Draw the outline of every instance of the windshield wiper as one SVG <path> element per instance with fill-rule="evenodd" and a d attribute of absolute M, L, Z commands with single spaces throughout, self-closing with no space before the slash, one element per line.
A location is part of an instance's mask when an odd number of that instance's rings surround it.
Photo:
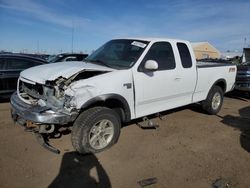
<path fill-rule="evenodd" d="M 96 64 L 103 65 L 110 68 L 114 68 L 114 67 L 99 59 L 95 59 L 97 60 L 85 60 L 88 62 L 95 63 Z"/>

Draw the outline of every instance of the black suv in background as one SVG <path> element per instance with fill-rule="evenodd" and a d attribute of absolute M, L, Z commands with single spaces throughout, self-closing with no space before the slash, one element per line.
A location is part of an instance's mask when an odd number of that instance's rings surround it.
<path fill-rule="evenodd" d="M 52 56 L 54 55 L 48 57 L 47 61 L 50 63 L 60 62 L 69 61 L 83 61 L 88 55 L 88 54 L 72 53 L 63 53 L 61 54 L 56 55 Z"/>
<path fill-rule="evenodd" d="M 247 62 L 237 66 L 237 71 L 236 80 L 235 89 L 239 90 L 244 91 L 250 92 L 250 62 Z"/>
<path fill-rule="evenodd" d="M 16 92 L 17 82 L 20 72 L 27 68 L 47 63 L 46 61 L 41 59 L 29 56 L 18 54 L 0 54 L 0 97 L 9 97 L 15 90 Z"/>

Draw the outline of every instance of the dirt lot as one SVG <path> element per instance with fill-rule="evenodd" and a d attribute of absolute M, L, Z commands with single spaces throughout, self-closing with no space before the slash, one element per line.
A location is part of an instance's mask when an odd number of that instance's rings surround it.
<path fill-rule="evenodd" d="M 241 98 L 234 95 L 225 98 L 224 104 L 220 113 L 216 116 L 211 116 L 203 114 L 199 109 L 199 105 L 193 105 L 171 111 L 165 114 L 166 120 L 162 121 L 158 118 L 152 118 L 161 125 L 158 130 L 144 130 L 133 124 L 127 126 L 123 128 L 118 143 L 110 149 L 96 155 L 83 156 L 79 155 L 74 152 L 70 142 L 70 135 L 57 139 L 52 140 L 52 144 L 62 151 L 59 155 L 54 154 L 42 148 L 36 141 L 32 133 L 24 132 L 22 127 L 16 125 L 11 121 L 9 112 L 10 106 L 8 102 L 0 102 L 0 187 L 4 188 L 29 187 L 43 188 L 48 187 L 104 187 L 125 188 L 140 187 L 137 182 L 140 180 L 153 177 L 157 178 L 157 183 L 147 187 L 165 187 L 169 188 L 176 187 L 199 187 L 203 188 L 208 187 L 212 187 L 212 183 L 217 179 L 222 178 L 229 182 L 230 187 L 250 187 L 250 101 L 248 96 Z"/>

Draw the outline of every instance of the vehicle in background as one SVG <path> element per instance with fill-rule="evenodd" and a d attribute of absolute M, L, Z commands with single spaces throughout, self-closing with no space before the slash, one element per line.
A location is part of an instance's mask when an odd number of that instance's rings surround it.
<path fill-rule="evenodd" d="M 243 51 L 242 63 L 241 64 L 237 66 L 237 72 L 235 88 L 237 90 L 250 92 L 250 48 L 244 48 Z"/>
<path fill-rule="evenodd" d="M 61 53 L 63 54 L 53 55 L 49 56 L 47 60 L 50 63 L 60 62 L 71 61 L 83 61 L 88 55 L 89 54 L 73 53 Z"/>
<path fill-rule="evenodd" d="M 246 91 L 250 92 L 250 62 L 246 63 L 243 63 L 245 64 L 239 65 L 237 67 L 237 71 L 236 82 L 235 89 L 238 90 L 242 91 Z"/>
<path fill-rule="evenodd" d="M 47 63 L 46 61 L 38 58 L 36 58 L 29 56 L 17 54 L 0 54 L 0 97 L 9 97 L 17 88 L 17 82 L 20 72 L 26 69 L 34 66 L 41 65 Z"/>
<path fill-rule="evenodd" d="M 197 62 L 191 45 L 188 41 L 171 39 L 146 39 L 117 39 L 109 41 L 89 56 L 82 62 L 60 62 L 31 68 L 22 72 L 19 78 L 17 92 L 11 96 L 12 116 L 13 120 L 24 126 L 31 131 L 36 133 L 43 146 L 52 151 L 57 152 L 59 151 L 47 143 L 48 135 L 58 134 L 63 135 L 60 131 L 73 125 L 71 141 L 74 148 L 81 153 L 94 153 L 102 151 L 110 147 L 117 142 L 120 134 L 121 124 L 137 118 L 143 118 L 149 128 L 153 124 L 146 117 L 152 114 L 158 114 L 163 111 L 194 103 L 200 102 L 203 109 L 209 114 L 217 114 L 221 108 L 224 94 L 232 90 L 235 83 L 236 65 L 208 62 Z"/>
<path fill-rule="evenodd" d="M 22 54 L 25 55 L 32 56 L 33 57 L 42 59 L 46 61 L 50 55 L 46 54 Z"/>

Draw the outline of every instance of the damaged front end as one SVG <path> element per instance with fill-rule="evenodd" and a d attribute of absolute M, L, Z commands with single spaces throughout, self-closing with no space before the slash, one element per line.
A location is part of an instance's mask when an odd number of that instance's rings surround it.
<path fill-rule="evenodd" d="M 47 142 L 50 137 L 58 137 L 58 134 L 61 134 L 61 131 L 69 128 L 69 124 L 75 120 L 79 113 L 79 109 L 77 109 L 75 103 L 74 96 L 67 95 L 65 91 L 69 89 L 72 82 L 82 79 L 85 79 L 95 75 L 103 73 L 103 72 L 92 71 L 86 72 L 82 71 L 74 75 L 67 79 L 62 77 L 60 77 L 52 81 L 48 80 L 43 84 L 37 83 L 22 77 L 19 78 L 17 91 L 11 97 L 11 109 L 12 119 L 19 124 L 25 127 L 26 130 L 29 131 L 34 132 L 37 136 L 39 143 L 46 148 L 56 153 L 59 153 L 59 150 L 53 147 Z"/>

